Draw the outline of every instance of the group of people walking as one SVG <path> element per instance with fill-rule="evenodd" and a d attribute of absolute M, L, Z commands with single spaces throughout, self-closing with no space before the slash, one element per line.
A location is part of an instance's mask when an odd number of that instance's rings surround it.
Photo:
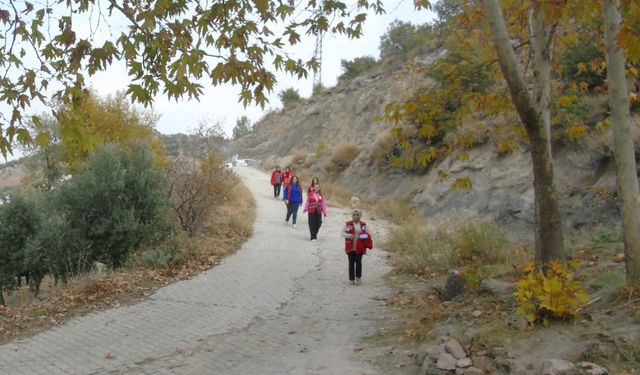
<path fill-rule="evenodd" d="M 303 213 L 308 213 L 308 222 L 311 242 L 317 241 L 317 236 L 322 223 L 322 216 L 327 217 L 327 202 L 323 194 L 317 177 L 313 177 L 307 192 L 307 200 L 303 199 L 303 189 L 298 177 L 287 167 L 283 170 L 277 165 L 271 175 L 271 184 L 273 188 L 274 199 L 279 199 L 282 191 L 282 199 L 286 205 L 287 210 L 285 222 L 288 226 L 291 218 L 292 228 L 296 228 L 297 214 L 300 206 L 304 204 Z M 352 219 L 346 222 L 341 234 L 345 241 L 345 251 L 348 257 L 349 266 L 348 275 L 351 284 L 358 284 L 362 276 L 362 257 L 368 249 L 373 248 L 373 241 L 365 223 L 361 219 L 361 211 L 353 210 Z"/>

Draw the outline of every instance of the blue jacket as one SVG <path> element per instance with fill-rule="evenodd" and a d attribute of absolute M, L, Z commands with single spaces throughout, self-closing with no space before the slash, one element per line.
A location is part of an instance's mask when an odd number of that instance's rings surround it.
<path fill-rule="evenodd" d="M 283 197 L 284 200 L 289 200 L 290 203 L 302 203 L 303 201 L 302 191 L 298 184 L 289 184 L 289 185 L 285 187 Z"/>

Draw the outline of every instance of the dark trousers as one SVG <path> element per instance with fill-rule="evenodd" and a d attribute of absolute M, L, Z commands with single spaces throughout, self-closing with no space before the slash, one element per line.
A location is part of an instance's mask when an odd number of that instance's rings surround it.
<path fill-rule="evenodd" d="M 273 185 L 274 191 L 274 197 L 278 198 L 280 194 L 281 184 L 278 183 Z"/>
<path fill-rule="evenodd" d="M 362 258 L 363 254 L 357 254 L 353 251 L 347 253 L 349 261 L 349 280 L 355 280 L 354 273 L 356 278 L 361 278 L 362 274 Z"/>
<path fill-rule="evenodd" d="M 288 222 L 290 217 L 293 216 L 292 223 L 296 224 L 298 208 L 299 208 L 300 203 L 294 203 L 290 202 L 287 206 L 287 212 L 286 219 L 284 219 Z"/>
<path fill-rule="evenodd" d="M 317 234 L 322 224 L 322 216 L 321 212 L 309 212 L 308 217 L 308 221 L 310 233 L 310 240 L 317 239 Z"/>

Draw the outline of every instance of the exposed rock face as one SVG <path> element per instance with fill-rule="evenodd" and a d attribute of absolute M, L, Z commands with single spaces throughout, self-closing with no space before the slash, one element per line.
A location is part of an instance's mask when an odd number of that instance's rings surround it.
<path fill-rule="evenodd" d="M 413 209 L 428 219 L 428 223 L 438 225 L 462 218 L 492 218 L 516 237 L 531 238 L 534 218 L 534 204 L 532 166 L 528 150 L 516 154 L 499 155 L 494 145 L 489 142 L 468 151 L 469 158 L 465 161 L 450 156 L 434 164 L 425 174 L 411 173 L 376 164 L 371 157 L 377 140 L 385 136 L 391 128 L 391 124 L 375 120 L 376 116 L 383 114 L 386 104 L 406 99 L 417 87 L 431 84 L 424 74 L 400 68 L 391 72 L 373 73 L 361 76 L 348 83 L 339 85 L 302 102 L 296 107 L 268 115 L 254 126 L 255 131 L 231 145 L 229 152 L 264 161 L 270 167 L 273 162 L 287 163 L 297 150 L 307 155 L 304 166 L 326 180 L 327 173 L 322 166 L 330 157 L 333 148 L 345 142 L 354 143 L 361 149 L 358 157 L 336 179 L 354 195 L 377 199 L 398 197 L 409 201 Z M 556 146 L 554 150 L 555 173 L 565 225 L 571 227 L 610 222 L 619 215 L 613 198 L 616 194 L 614 167 L 611 158 L 578 146 Z M 451 183 L 461 177 L 470 177 L 474 185 L 471 190 L 451 190 Z M 439 51 L 421 57 L 415 62 L 430 64 L 443 52 Z M 449 176 L 443 181 L 438 171 L 446 172 Z M 326 150 L 317 154 L 319 144 L 326 146 Z"/>

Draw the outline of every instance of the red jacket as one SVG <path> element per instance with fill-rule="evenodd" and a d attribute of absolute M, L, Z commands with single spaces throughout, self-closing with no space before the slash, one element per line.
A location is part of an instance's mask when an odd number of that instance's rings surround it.
<path fill-rule="evenodd" d="M 282 170 L 278 171 L 277 171 L 274 169 L 271 176 L 271 185 L 275 185 L 276 181 L 276 173 L 279 173 L 280 175 L 280 184 L 283 184 L 283 174 Z"/>
<path fill-rule="evenodd" d="M 290 180 L 292 176 L 292 174 L 289 170 L 289 172 L 283 171 L 281 175 L 282 179 L 282 186 L 285 187 L 289 185 Z"/>
<path fill-rule="evenodd" d="M 366 254 L 366 250 L 373 248 L 373 241 L 371 235 L 367 232 L 366 227 L 366 222 L 360 221 L 362 231 L 358 239 L 357 238 L 355 253 L 358 254 Z M 345 227 L 343 233 L 351 235 L 355 235 L 355 229 L 352 220 L 346 222 Z M 353 239 L 349 237 L 350 238 L 345 238 L 345 252 L 353 252 Z"/>

